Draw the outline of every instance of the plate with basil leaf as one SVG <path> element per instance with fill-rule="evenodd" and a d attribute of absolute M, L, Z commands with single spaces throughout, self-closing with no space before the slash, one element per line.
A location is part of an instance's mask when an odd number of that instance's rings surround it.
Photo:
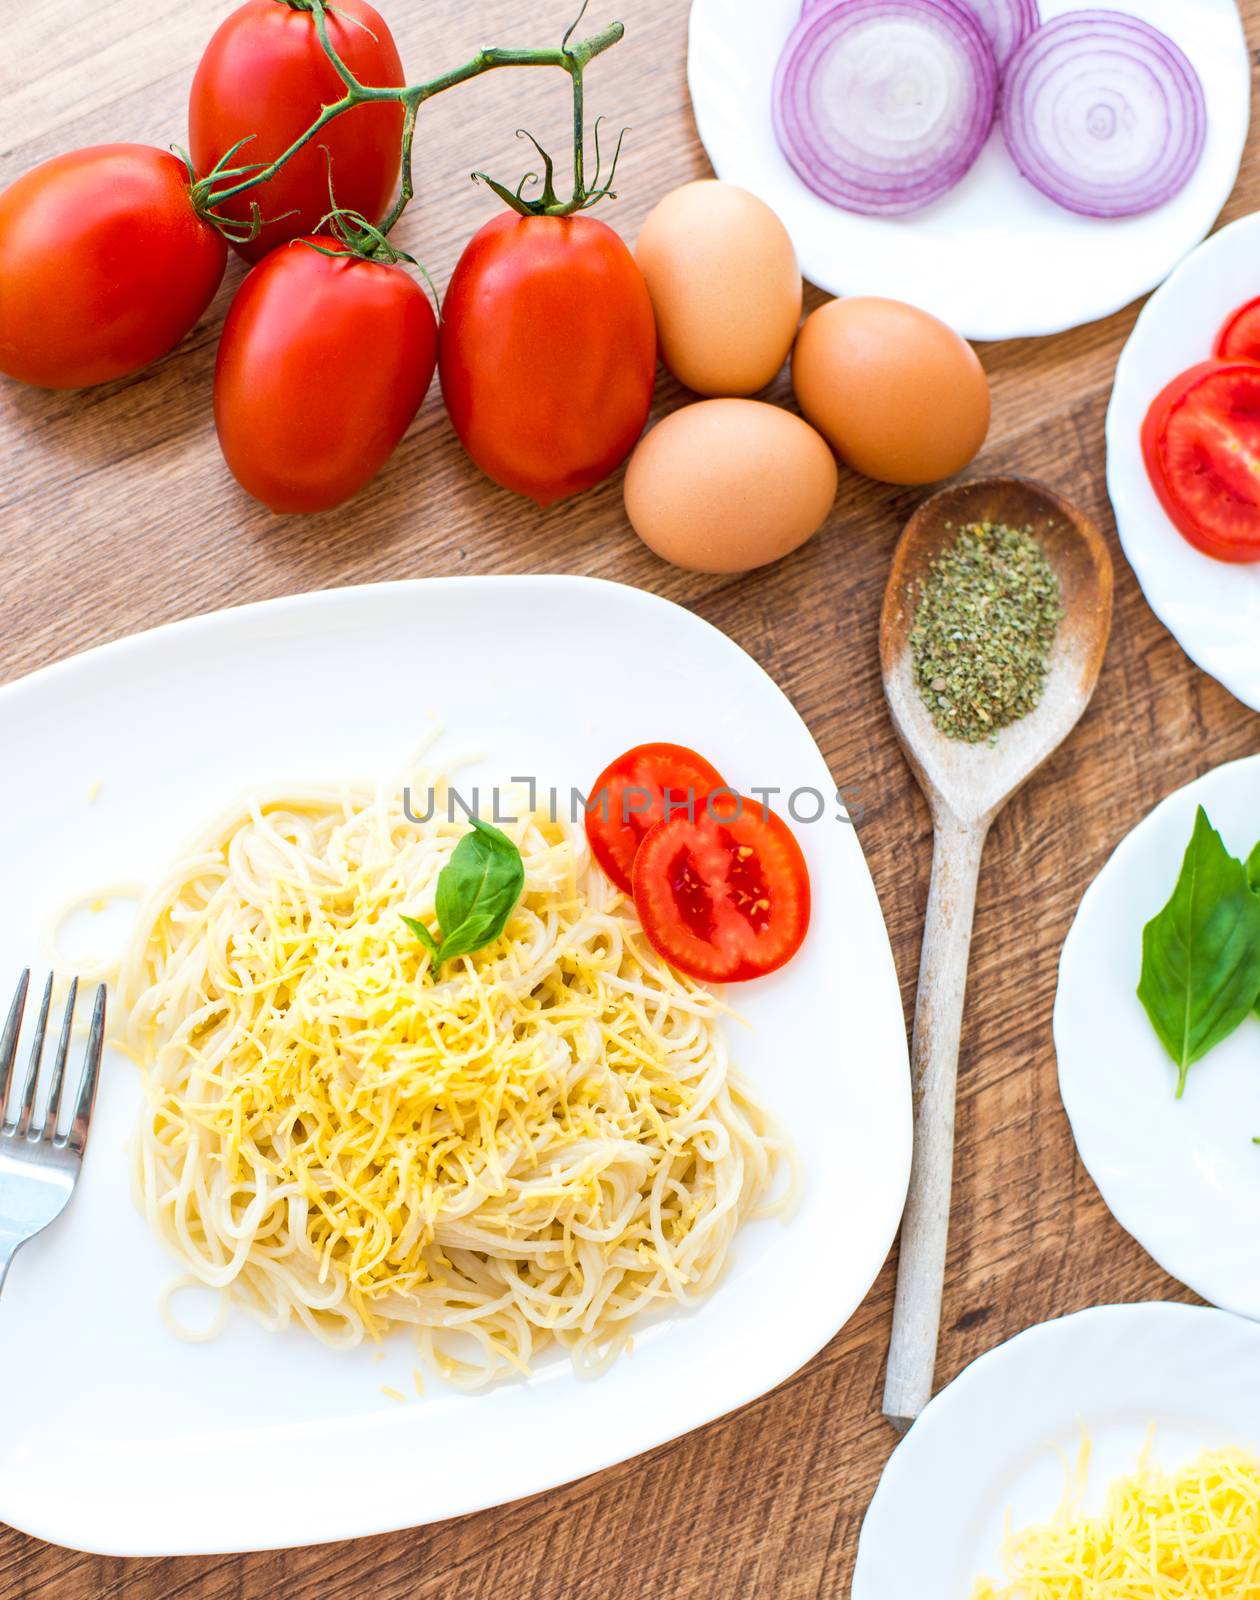
<path fill-rule="evenodd" d="M 1054 1021 L 1060 1088 L 1082 1160 L 1114 1215 L 1163 1268 L 1209 1302 L 1260 1320 L 1260 760 L 1259 756 L 1224 765 L 1168 797 L 1122 842 L 1083 899 L 1062 952 Z"/>

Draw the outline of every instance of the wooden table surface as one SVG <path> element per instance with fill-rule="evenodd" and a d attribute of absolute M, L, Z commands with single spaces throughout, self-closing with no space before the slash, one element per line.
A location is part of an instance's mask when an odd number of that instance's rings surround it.
<path fill-rule="evenodd" d="M 137 629 L 246 600 L 380 579 L 461 573 L 577 571 L 639 585 L 686 604 L 730 635 L 773 674 L 801 710 L 842 786 L 865 804 L 861 837 L 883 901 L 909 1019 L 930 864 L 930 823 L 887 722 L 877 669 L 876 620 L 892 545 L 920 495 L 844 477 L 834 516 L 814 542 L 771 569 L 736 578 L 684 575 L 651 557 L 625 523 L 619 480 L 547 514 L 483 481 L 457 447 L 435 389 L 391 465 L 351 507 L 316 518 L 278 520 L 245 497 L 221 465 L 210 415 L 210 387 L 218 328 L 242 269 L 233 263 L 225 289 L 184 346 L 139 377 L 71 395 L 0 385 L 0 681 Z M 989 845 L 978 910 L 963 1047 L 956 1188 L 938 1384 L 998 1342 L 1045 1318 L 1106 1301 L 1188 1298 L 1113 1221 L 1078 1160 L 1057 1091 L 1050 1021 L 1059 949 L 1082 892 L 1122 836 L 1164 795 L 1218 763 L 1256 749 L 1257 720 L 1189 662 L 1148 610 L 1116 542 L 1104 484 L 1104 415 L 1115 362 L 1137 307 L 1061 337 L 982 348 L 995 399 L 992 436 L 976 470 L 1037 475 L 1077 501 L 1106 528 L 1118 568 L 1115 631 L 1096 700 L 1073 738 L 1000 818 Z M 656 1600 L 847 1597 L 860 1523 L 894 1440 L 879 1411 L 896 1256 L 851 1322 L 807 1368 L 752 1406 L 635 1460 L 546 1495 L 418 1531 L 308 1550 L 174 1561 L 98 1559 L 46 1546 L 0 1525 L 0 1598 L 94 1600 L 100 1597 L 260 1600 L 420 1600 Z M 182 141 L 186 91 L 201 48 L 232 0 L 26 0 L 0 15 L 0 185 L 63 149 L 114 139 Z M 443 285 L 463 243 L 496 203 L 467 179 L 474 166 L 510 175 L 524 169 L 514 129 L 526 124 L 564 146 L 568 88 L 559 73 L 498 73 L 426 108 L 421 192 L 400 233 Z M 588 106 L 632 127 L 610 220 L 632 239 L 650 204 L 672 186 L 710 171 L 696 137 L 685 82 L 686 0 L 624 0 L 627 39 L 588 72 Z M 550 44 L 568 20 L 568 0 L 381 0 L 412 73 L 428 75 L 487 43 Z M 1227 220 L 1260 206 L 1260 149 L 1254 137 Z M 1260 43 L 1260 0 L 1243 0 L 1252 43 Z M 678 405 L 681 392 L 663 378 L 657 409 Z M 611 19 L 593 0 L 592 25 Z"/>

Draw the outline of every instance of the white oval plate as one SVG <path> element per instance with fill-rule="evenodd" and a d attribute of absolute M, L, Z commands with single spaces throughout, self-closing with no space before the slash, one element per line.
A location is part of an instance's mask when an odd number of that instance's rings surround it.
<path fill-rule="evenodd" d="M 1210 110 L 1205 154 L 1192 181 L 1171 203 L 1142 217 L 1107 222 L 1078 216 L 1051 203 L 1019 175 L 996 129 L 972 170 L 954 190 L 930 207 L 905 217 L 873 218 L 842 211 L 815 195 L 799 180 L 780 151 L 771 122 L 771 91 L 778 58 L 801 9 L 801 0 L 692 0 L 688 72 L 698 131 L 718 176 L 755 192 L 780 214 L 794 242 L 806 278 L 833 294 L 876 294 L 905 300 L 933 313 L 973 340 L 1052 334 L 1108 315 L 1150 290 L 1208 233 L 1236 182 L 1250 120 L 1250 62 L 1235 0 L 1127 0 L 1119 7 L 1158 25 L 1181 45 L 1201 76 Z M 1080 0 L 1040 0 L 1045 19 L 1082 8 Z"/>
<path fill-rule="evenodd" d="M 931 1402 L 889 1460 L 862 1528 L 850 1600 L 967 1600 L 978 1577 L 1000 1578 L 999 1554 L 1008 1512 L 1015 1527 L 1049 1519 L 1060 1505 L 1065 1484 L 1064 1460 L 1075 1463 L 1085 1428 L 1093 1444 L 1088 1507 L 1100 1506 L 1109 1480 L 1134 1470 L 1151 1424 L 1157 1425 L 1152 1460 L 1170 1469 L 1209 1449 L 1232 1447 L 1260 1452 L 1260 1388 L 1254 1380 L 1260 1358 L 1260 1328 L 1219 1311 L 1174 1304 L 1149 1303 L 1095 1308 L 1036 1326 L 979 1358 Z"/>
<path fill-rule="evenodd" d="M 1174 1099 L 1176 1073 L 1137 998 L 1143 926 L 1171 896 L 1200 803 L 1232 852 L 1244 860 L 1260 837 L 1260 756 L 1222 766 L 1168 797 L 1122 842 L 1084 896 L 1062 952 L 1053 1023 L 1060 1088 L 1082 1160 L 1115 1217 L 1166 1271 L 1215 1305 L 1260 1320 L 1260 1149 L 1251 1142 L 1260 1132 L 1260 1021 L 1248 1017 L 1236 1032 L 1191 1069 L 1183 1099 Z"/>
<path fill-rule="evenodd" d="M 414 1345 L 403 1335 L 375 1362 L 370 1351 L 331 1352 L 303 1333 L 270 1335 L 238 1311 L 218 1341 L 187 1346 L 159 1321 L 158 1293 L 176 1270 L 131 1204 L 124 1148 L 139 1104 L 139 1074 L 120 1056 L 109 1057 L 83 1182 L 62 1222 L 18 1253 L 0 1308 L 0 1519 L 47 1540 L 114 1555 L 203 1553 L 308 1544 L 413 1526 L 538 1492 L 654 1447 L 766 1392 L 817 1353 L 857 1307 L 884 1262 L 902 1211 L 911 1154 L 909 1078 L 901 999 L 880 909 L 856 836 L 829 805 L 826 821 L 796 827 L 812 873 L 816 919 L 801 954 L 785 970 L 737 995 L 752 1029 L 735 1028 L 732 1050 L 797 1140 L 807 1188 L 793 1220 L 754 1223 L 740 1236 L 729 1273 L 704 1306 L 645 1328 L 630 1355 L 597 1381 L 578 1381 L 563 1358 L 543 1364 L 532 1379 L 473 1396 L 448 1391 L 429 1373 L 426 1398 L 403 1406 L 382 1396 L 382 1385 L 413 1394 Z M 501 577 L 400 583 L 311 594 L 219 613 L 118 642 L 0 689 L 0 813 L 5 819 L 0 988 L 36 955 L 40 920 L 64 899 L 103 883 L 152 875 L 209 815 L 249 786 L 306 778 L 385 777 L 402 769 L 433 716 L 450 731 L 444 749 L 484 753 L 462 784 L 521 776 L 583 789 L 621 749 L 652 738 L 698 745 L 734 782 L 835 790 L 823 757 L 789 701 L 747 654 L 690 612 L 639 590 L 582 578 Z"/>
<path fill-rule="evenodd" d="M 1249 707 L 1260 710 L 1260 565 L 1219 562 L 1192 547 L 1173 526 L 1152 488 L 1142 456 L 1139 434 L 1150 405 L 1162 389 L 1185 369 L 1210 358 L 1216 337 L 1230 313 L 1260 294 L 1260 214 L 1253 214 L 1224 228 L 1190 255 L 1145 306 L 1119 360 L 1106 425 L 1108 487 L 1121 543 L 1152 610 L 1193 661 Z"/>

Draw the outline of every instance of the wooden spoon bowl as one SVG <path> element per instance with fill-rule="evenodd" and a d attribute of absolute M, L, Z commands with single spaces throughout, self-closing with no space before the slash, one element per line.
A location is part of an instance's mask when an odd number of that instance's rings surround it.
<path fill-rule="evenodd" d="M 908 1202 L 902 1226 L 896 1303 L 884 1401 L 884 1412 L 899 1429 L 909 1426 L 931 1396 L 938 1339 L 951 1199 L 957 1066 L 971 932 L 982 852 L 990 825 L 1005 802 L 1067 737 L 1088 704 L 1101 668 L 1110 628 L 1113 581 L 1110 557 L 1096 525 L 1059 496 L 1034 481 L 995 477 L 951 487 L 929 499 L 909 521 L 895 553 L 882 611 L 880 643 L 883 680 L 895 730 L 931 808 L 935 832 L 932 878 L 924 930 L 911 1057 L 915 1108 L 914 1157 Z M 914 676 L 910 637 L 923 585 L 933 561 L 954 542 L 962 528 L 978 521 L 1028 530 L 1038 539 L 1059 581 L 1063 608 L 1041 699 L 1033 712 L 978 745 L 948 738 L 933 722 Z"/>
<path fill-rule="evenodd" d="M 891 717 L 905 754 L 934 810 L 943 801 L 958 820 L 978 823 L 991 818 L 1063 740 L 1088 705 L 1100 671 L 1110 629 L 1113 581 L 1110 553 L 1094 523 L 1052 490 L 1029 480 L 1003 476 L 947 488 L 924 503 L 910 519 L 896 549 L 885 594 L 880 627 L 881 666 Z M 909 640 L 920 595 L 930 567 L 967 524 L 985 522 L 1028 530 L 1038 539 L 1059 581 L 1064 611 L 1041 700 L 1033 713 L 999 731 L 993 743 L 973 744 L 949 738 L 937 730 L 915 680 Z"/>

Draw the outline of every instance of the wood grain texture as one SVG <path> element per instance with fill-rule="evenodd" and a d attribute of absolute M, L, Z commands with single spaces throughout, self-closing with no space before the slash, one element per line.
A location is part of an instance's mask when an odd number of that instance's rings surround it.
<path fill-rule="evenodd" d="M 881 695 L 876 630 L 886 571 L 898 531 L 922 495 L 845 478 L 831 523 L 815 541 L 772 569 L 739 579 L 690 576 L 662 566 L 625 524 L 618 480 L 546 515 L 484 482 L 456 446 L 435 392 L 391 465 L 352 507 L 319 518 L 279 521 L 238 492 L 217 453 L 208 400 L 216 339 L 239 265 L 185 346 L 140 376 L 83 394 L 55 395 L 0 385 L 0 681 L 133 630 L 243 600 L 375 579 L 474 572 L 579 571 L 637 584 L 690 606 L 747 648 L 794 698 L 844 788 L 864 806 L 861 832 L 889 924 L 909 1016 L 932 849 L 927 811 L 897 748 Z M 1070 741 L 997 820 L 981 880 L 962 1053 L 955 1197 L 938 1384 L 995 1343 L 1046 1317 L 1114 1299 L 1189 1298 L 1118 1228 L 1079 1163 L 1058 1097 L 1050 1023 L 1059 949 L 1082 892 L 1120 838 L 1162 796 L 1216 764 L 1256 749 L 1257 719 L 1190 664 L 1149 611 L 1117 546 L 1105 491 L 1103 421 L 1115 361 L 1138 308 L 1060 337 L 983 348 L 994 391 L 994 431 L 976 472 L 1034 474 L 1076 500 L 1107 532 L 1118 575 L 1113 641 L 1094 704 Z M 847 1596 L 861 1518 L 894 1440 L 878 1411 L 894 1284 L 890 1261 L 865 1305 L 819 1357 L 771 1395 L 703 1430 L 564 1490 L 416 1532 L 310 1550 L 200 1560 L 106 1561 L 51 1548 L 0 1526 L 1 1600 L 395 1600 L 686 1600 L 716 1596 L 808 1600 Z M 119 138 L 165 143 L 183 138 L 185 93 L 200 50 L 231 0 L 27 0 L 0 8 L 0 185 L 64 148 Z M 526 165 L 512 131 L 525 124 L 563 145 L 568 97 L 559 74 L 517 72 L 470 85 L 427 108 L 420 196 L 400 235 L 444 284 L 462 243 L 494 205 L 467 180 L 473 166 L 514 175 Z M 633 127 L 610 220 L 631 239 L 652 201 L 672 185 L 709 172 L 690 114 L 685 81 L 686 0 L 624 0 L 627 39 L 589 72 L 589 108 Z M 412 72 L 453 64 L 485 42 L 544 44 L 568 22 L 568 0 L 382 0 Z M 1260 206 L 1260 142 L 1254 138 L 1227 219 Z M 1260 0 L 1242 0 L 1252 44 L 1260 43 Z M 657 410 L 677 406 L 681 393 L 663 379 Z"/>

